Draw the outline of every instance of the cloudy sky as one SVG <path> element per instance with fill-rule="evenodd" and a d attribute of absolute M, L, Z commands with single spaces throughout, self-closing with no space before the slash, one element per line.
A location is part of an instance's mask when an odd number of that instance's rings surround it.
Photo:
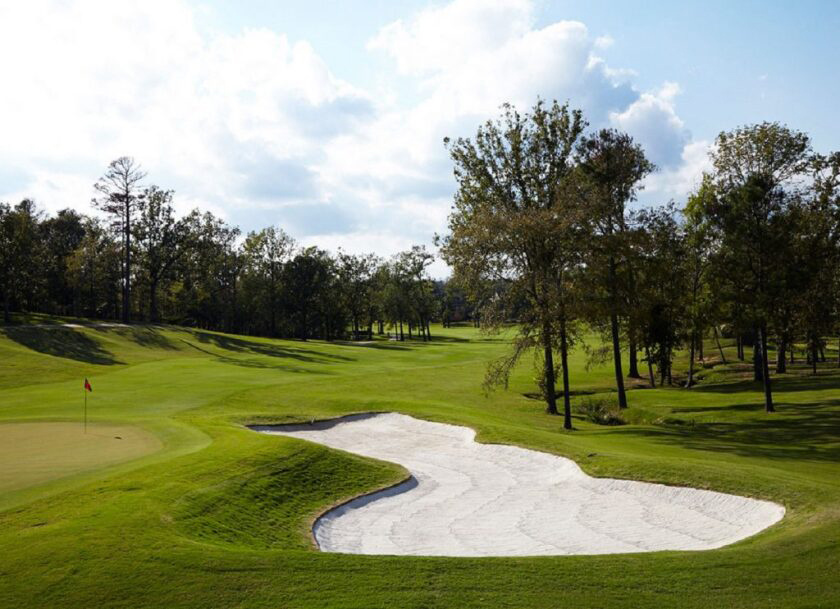
<path fill-rule="evenodd" d="M 0 200 L 12 203 L 27 195 L 51 212 L 68 206 L 91 213 L 92 185 L 113 157 L 133 155 L 149 173 L 149 181 L 175 190 L 178 209 L 207 208 L 247 231 L 274 223 L 307 245 L 391 254 L 414 243 L 430 243 L 435 232 L 443 232 L 454 185 L 442 138 L 470 134 L 507 100 L 525 109 L 539 97 L 569 102 L 583 109 L 593 127 L 612 126 L 628 131 L 642 143 L 659 170 L 646 184 L 644 204 L 684 198 L 705 166 L 708 147 L 719 131 L 750 122 L 775 119 L 811 133 L 818 150 L 840 149 L 840 123 L 837 119 L 840 2 L 705 1 L 692 3 L 624 1 L 455 0 L 451 2 L 387 1 L 227 1 L 147 0 L 143 2 L 0 0 Z"/>

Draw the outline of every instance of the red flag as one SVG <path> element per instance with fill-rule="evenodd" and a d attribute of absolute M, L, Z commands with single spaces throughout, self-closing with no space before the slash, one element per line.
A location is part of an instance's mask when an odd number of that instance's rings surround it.
<path fill-rule="evenodd" d="M 92 388 L 87 378 L 85 378 L 84 385 L 84 389 L 90 392 L 92 392 Z"/>

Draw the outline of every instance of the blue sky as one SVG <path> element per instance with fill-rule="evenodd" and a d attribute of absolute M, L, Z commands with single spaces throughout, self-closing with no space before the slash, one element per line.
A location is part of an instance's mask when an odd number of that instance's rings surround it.
<path fill-rule="evenodd" d="M 0 80 L 6 93 L 0 99 L 0 201 L 32 196 L 50 212 L 68 206 L 91 213 L 92 185 L 112 157 L 134 155 L 149 172 L 149 181 L 174 189 L 181 212 L 200 205 L 249 230 L 272 224 L 285 228 L 303 244 L 388 255 L 416 243 L 430 243 L 434 233 L 443 231 L 452 191 L 451 166 L 441 144 L 442 136 L 469 135 L 506 100 L 527 107 L 538 97 L 565 99 L 584 110 L 593 125 L 626 129 L 643 144 L 660 169 L 646 184 L 644 203 L 684 199 L 705 167 L 708 149 L 719 131 L 750 122 L 777 120 L 810 133 L 818 150 L 840 149 L 840 131 L 835 110 L 840 84 L 834 73 L 840 59 L 840 2 L 697 2 L 473 0 L 442 2 L 318 2 L 149 0 L 141 5 L 97 0 L 34 0 L 24 3 L 0 3 Z"/>
<path fill-rule="evenodd" d="M 833 73 L 840 60 L 840 3 L 829 0 L 791 1 L 767 0 L 656 2 L 637 0 L 570 0 L 534 2 L 537 27 L 561 20 L 581 20 L 595 36 L 610 36 L 615 42 L 605 55 L 610 62 L 636 71 L 635 85 L 643 90 L 654 88 L 664 81 L 679 82 L 683 91 L 679 101 L 679 113 L 698 137 L 709 138 L 734 125 L 765 120 L 778 120 L 810 133 L 818 147 L 837 148 L 840 141 L 840 121 L 835 119 L 840 90 L 840 80 Z M 364 45 L 383 26 L 436 3 L 417 1 L 321 2 L 260 0 L 248 2 L 215 1 L 205 4 L 207 24 L 230 31 L 244 28 L 267 27 L 287 32 L 292 38 L 310 40 L 338 76 L 367 86 L 375 83 L 382 61 L 372 60 Z"/>

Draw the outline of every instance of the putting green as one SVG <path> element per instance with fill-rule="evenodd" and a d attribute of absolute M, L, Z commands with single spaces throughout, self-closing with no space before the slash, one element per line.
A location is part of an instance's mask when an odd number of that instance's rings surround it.
<path fill-rule="evenodd" d="M 159 450 L 163 445 L 155 436 L 136 426 L 130 425 L 98 424 L 89 425 L 85 434 L 82 424 L 74 422 L 38 422 L 34 423 L 10 423 L 0 425 L 0 494 L 40 485 L 54 480 L 128 461 Z"/>

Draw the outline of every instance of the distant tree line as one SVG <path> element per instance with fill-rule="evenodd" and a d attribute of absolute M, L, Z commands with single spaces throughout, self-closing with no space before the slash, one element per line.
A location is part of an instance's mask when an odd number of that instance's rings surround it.
<path fill-rule="evenodd" d="M 431 280 L 427 271 L 434 258 L 424 247 L 415 246 L 386 260 L 373 254 L 355 255 L 340 251 L 333 255 L 316 247 L 301 247 L 280 228 L 270 227 L 242 235 L 239 229 L 208 212 L 193 211 L 181 218 L 174 211 L 174 192 L 143 183 L 147 176 L 133 159 L 124 156 L 114 161 L 96 184 L 93 205 L 106 213 L 106 220 L 67 209 L 47 217 L 30 199 L 13 206 L 0 203 L 0 296 L 6 323 L 14 311 L 128 321 L 167 322 L 215 330 L 278 337 L 333 339 L 359 339 L 386 332 L 398 340 L 431 338 L 430 321 L 442 321 L 444 325 L 473 319 L 473 308 L 462 290 L 448 282 Z"/>
<path fill-rule="evenodd" d="M 500 117 L 481 126 L 474 137 L 445 141 L 454 162 L 457 189 L 447 235 L 438 239 L 442 254 L 478 309 L 476 314 L 490 330 L 517 319 L 519 331 L 509 354 L 488 367 L 487 385 L 506 384 L 512 369 L 525 353 L 539 354 L 539 384 L 549 413 L 558 415 L 557 396 L 563 395 L 566 427 L 571 429 L 568 351 L 589 329 L 601 330 L 607 348 L 589 348 L 592 360 L 613 359 L 619 407 L 627 408 L 625 377 L 648 378 L 650 385 L 675 383 L 672 367 L 677 349 L 689 350 L 689 371 L 681 383 L 690 388 L 695 382 L 695 361 L 705 359 L 703 339 L 713 339 L 723 362 L 722 335 L 735 339 L 740 360 L 751 346 L 754 379 L 763 383 L 766 411 L 773 411 L 769 346 L 775 346 L 775 373 L 784 373 L 799 344 L 816 374 L 817 361 L 825 360 L 826 338 L 840 334 L 840 154 L 815 154 L 807 135 L 775 123 L 760 123 L 720 134 L 710 154 L 713 168 L 681 209 L 674 204 L 635 210 L 631 205 L 646 176 L 655 169 L 629 135 L 609 128 L 591 133 L 581 112 L 560 104 L 540 102 L 526 115 L 507 105 Z"/>

